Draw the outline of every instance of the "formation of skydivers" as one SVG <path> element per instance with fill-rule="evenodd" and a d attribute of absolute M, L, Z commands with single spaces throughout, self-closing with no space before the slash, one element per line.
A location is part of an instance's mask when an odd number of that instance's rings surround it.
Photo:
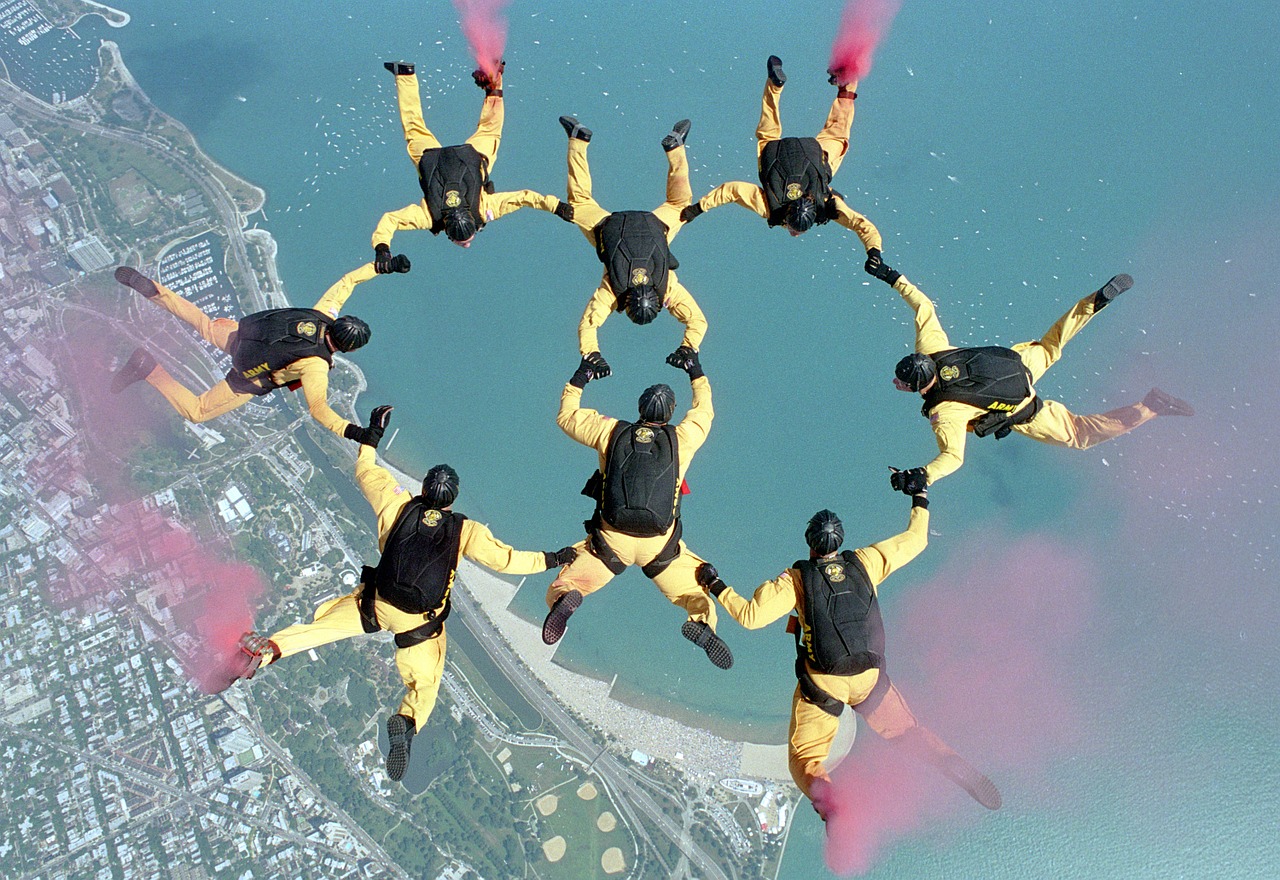
<path fill-rule="evenodd" d="M 877 598 L 878 584 L 925 549 L 928 533 L 928 485 L 960 467 L 967 433 L 1000 438 L 1013 431 L 1047 443 L 1083 449 L 1126 432 L 1159 415 L 1193 415 L 1190 405 L 1155 388 L 1140 402 L 1104 414 L 1080 416 L 1036 394 L 1034 385 L 1079 330 L 1134 282 L 1118 275 L 1077 303 L 1038 340 L 1005 347 L 952 347 L 927 296 L 883 260 L 879 230 L 830 186 L 848 148 L 858 82 L 828 70 L 837 95 L 817 137 L 782 137 L 778 103 L 787 77 L 777 56 L 769 58 L 757 136 L 759 184 L 728 181 L 694 202 L 684 147 L 691 123 L 681 119 L 661 142 L 669 163 L 665 202 L 652 211 L 606 211 L 594 200 L 586 152 L 593 133 L 572 116 L 559 118 L 568 136 L 567 200 L 526 190 L 496 193 L 490 179 L 504 123 L 502 72 L 472 74 L 485 96 L 477 131 L 463 144 L 444 147 L 424 123 L 413 64 L 390 61 L 407 149 L 417 169 L 423 200 L 382 216 L 373 234 L 374 260 L 345 275 L 310 309 L 271 309 L 236 320 L 210 319 L 176 293 L 127 266 L 116 269 L 116 279 L 184 321 L 233 360 L 225 380 L 197 397 L 180 384 L 145 350 L 136 350 L 112 378 L 113 392 L 142 380 L 155 387 L 186 420 L 203 423 L 279 387 L 302 388 L 312 416 L 328 430 L 360 444 L 354 478 L 377 515 L 380 560 L 364 568 L 354 592 L 320 604 L 312 619 L 269 635 L 245 633 L 228 684 L 293 654 L 364 633 L 392 631 L 406 696 L 388 722 L 388 777 L 399 780 L 407 769 L 412 739 L 434 709 L 443 667 L 451 589 L 462 556 L 499 572 L 526 574 L 559 568 L 547 592 L 543 641 L 556 644 L 584 599 L 633 564 L 688 615 L 680 631 L 720 669 L 732 666 L 733 654 L 716 632 L 716 602 L 745 628 L 760 628 L 788 614 L 798 653 L 788 748 L 791 774 L 825 821 L 833 808 L 825 765 L 843 708 L 851 705 L 878 734 L 938 768 L 988 809 L 1002 803 L 996 787 L 916 719 L 884 670 L 884 633 Z M 681 228 L 709 209 L 736 202 L 794 236 L 832 220 L 856 233 L 866 251 L 865 271 L 894 288 L 915 312 L 915 352 L 896 364 L 894 385 L 921 398 L 940 451 L 927 465 L 892 471 L 890 485 L 912 499 L 907 530 L 870 546 L 842 552 L 843 524 L 832 510 L 818 511 L 803 530 L 809 553 L 746 599 L 722 581 L 715 568 L 685 547 L 680 510 L 685 473 L 713 424 L 712 392 L 698 355 L 707 319 L 677 277 L 669 245 Z M 599 468 L 584 490 L 597 503 L 584 540 L 555 551 L 516 551 L 454 509 L 460 477 L 448 464 L 432 467 L 416 495 L 376 463 L 375 451 L 390 420 L 391 406 L 376 407 L 366 425 L 348 423 L 325 400 L 333 352 L 353 352 L 371 339 L 367 323 L 338 313 L 356 285 L 381 274 L 410 271 L 408 258 L 390 253 L 392 236 L 401 229 L 426 229 L 466 248 L 487 223 L 523 207 L 539 208 L 578 226 L 596 250 L 605 272 L 579 323 L 580 363 L 563 389 L 557 423 L 570 438 L 597 451 Z M 612 374 L 598 344 L 597 330 L 615 310 L 639 325 L 651 322 L 664 307 L 685 326 L 684 337 L 666 361 L 688 375 L 693 402 L 681 422 L 672 426 L 677 394 L 663 383 L 641 393 L 636 421 L 610 418 L 580 404 L 587 383 Z"/>

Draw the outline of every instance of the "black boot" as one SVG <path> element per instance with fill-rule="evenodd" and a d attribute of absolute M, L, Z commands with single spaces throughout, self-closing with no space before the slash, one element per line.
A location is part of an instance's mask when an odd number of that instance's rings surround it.
<path fill-rule="evenodd" d="M 114 276 L 118 282 L 133 289 L 140 294 L 147 298 L 153 298 L 158 294 L 158 290 L 154 282 L 149 278 L 131 267 L 121 266 L 114 271 Z"/>
<path fill-rule="evenodd" d="M 112 377 L 110 388 L 113 393 L 119 393 L 131 385 L 146 378 L 157 366 L 155 359 L 144 349 L 139 348 L 134 351 L 124 365 L 120 367 Z"/>
<path fill-rule="evenodd" d="M 721 640 L 707 623 L 688 620 L 682 625 L 682 635 L 698 647 L 704 650 L 709 660 L 717 667 L 726 670 L 733 666 L 733 656 L 727 644 Z"/>
<path fill-rule="evenodd" d="M 391 715 L 387 722 L 389 749 L 386 759 L 386 774 L 392 781 L 399 781 L 404 777 L 409 763 L 411 743 L 416 731 L 415 720 L 402 714 Z"/>
<path fill-rule="evenodd" d="M 1134 282 L 1131 276 L 1127 274 L 1119 274 L 1112 278 L 1100 289 L 1094 294 L 1094 311 L 1099 311 L 1122 293 L 1131 288 Z"/>
<path fill-rule="evenodd" d="M 777 56 L 770 56 L 767 61 L 767 72 L 770 82 L 777 87 L 781 87 L 785 85 L 787 78 L 782 68 L 782 60 Z"/>
<path fill-rule="evenodd" d="M 545 644 L 550 645 L 556 644 L 563 636 L 569 619 L 582 603 L 583 597 L 581 593 L 575 590 L 571 590 L 557 599 L 545 619 L 542 630 L 542 639 Z"/>
<path fill-rule="evenodd" d="M 397 76 L 408 75 L 413 75 L 415 72 L 414 64 L 411 62 L 384 62 L 384 68 L 391 72 Z"/>
<path fill-rule="evenodd" d="M 661 143 L 664 151 L 669 152 L 677 148 L 685 145 L 687 135 L 691 126 L 690 120 L 684 119 L 675 123 L 671 133 L 662 139 Z"/>
<path fill-rule="evenodd" d="M 589 143 L 592 137 L 592 131 L 579 123 L 576 117 L 570 116 L 561 116 L 559 119 L 560 123 L 564 128 L 570 139 L 578 139 L 583 141 Z"/>

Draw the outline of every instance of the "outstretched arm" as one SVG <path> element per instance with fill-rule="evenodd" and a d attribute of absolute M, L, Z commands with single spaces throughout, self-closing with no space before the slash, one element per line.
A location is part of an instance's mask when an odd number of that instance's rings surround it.
<path fill-rule="evenodd" d="M 854 551 L 867 572 L 873 586 L 879 584 L 893 572 L 913 559 L 927 547 L 929 517 L 927 500 L 922 495 L 914 497 L 907 529 L 898 535 Z"/>
<path fill-rule="evenodd" d="M 918 353 L 929 355 L 952 347 L 936 313 L 935 307 L 931 300 L 904 276 L 900 275 L 893 283 L 894 288 L 913 309 L 915 313 L 916 341 L 915 348 Z"/>
<path fill-rule="evenodd" d="M 557 418 L 557 424 L 570 438 L 584 445 L 595 449 L 603 455 L 607 448 L 609 438 L 618 420 L 613 418 L 604 416 L 595 410 L 579 406 L 583 390 L 571 383 L 567 383 L 562 394 L 560 408 Z"/>
<path fill-rule="evenodd" d="M 668 280 L 668 290 L 664 304 L 673 317 L 685 325 L 685 332 L 681 344 L 695 350 L 699 349 L 708 327 L 704 314 L 690 293 L 678 280 L 674 272 L 670 272 Z"/>
<path fill-rule="evenodd" d="M 495 220 L 526 207 L 531 207 L 554 214 L 561 200 L 553 195 L 544 195 L 528 189 L 514 191 L 485 194 L 481 197 L 481 211 L 486 223 Z"/>
<path fill-rule="evenodd" d="M 360 444 L 355 467 L 355 481 L 374 511 L 378 521 L 378 531 L 380 547 L 402 509 L 412 497 L 410 492 L 401 486 L 389 471 L 377 464 L 374 447 Z"/>
<path fill-rule="evenodd" d="M 730 181 L 722 184 L 700 199 L 696 203 L 703 212 L 731 203 L 735 203 L 754 212 L 767 220 L 769 215 L 767 204 L 762 190 L 758 185 L 741 181 Z"/>
<path fill-rule="evenodd" d="M 311 416 L 326 429 L 341 437 L 350 423 L 335 412 L 329 405 L 327 399 L 329 366 L 322 358 L 310 357 L 297 361 L 290 365 L 289 370 L 297 373 Z"/>
<path fill-rule="evenodd" d="M 837 212 L 834 219 L 842 226 L 854 232 L 861 241 L 866 251 L 882 248 L 882 238 L 877 228 L 864 216 L 850 208 L 843 198 L 835 195 L 834 202 Z"/>
<path fill-rule="evenodd" d="M 595 290 L 581 318 L 578 330 L 580 354 L 584 356 L 599 351 L 598 330 L 615 309 L 617 298 L 611 289 L 602 281 L 601 285 Z"/>
<path fill-rule="evenodd" d="M 315 304 L 314 309 L 326 313 L 331 317 L 336 318 L 357 284 L 358 285 L 376 276 L 375 264 L 371 261 L 348 273 L 331 286 Z"/>
<path fill-rule="evenodd" d="M 546 558 L 543 551 L 518 551 L 495 538 L 487 527 L 472 520 L 466 520 L 463 524 L 461 547 L 462 555 L 494 571 L 513 574 L 532 574 L 547 571 Z"/>
<path fill-rule="evenodd" d="M 924 467 L 930 484 L 954 472 L 963 464 L 969 422 L 983 411 L 975 407 L 954 401 L 944 401 L 936 406 L 930 414 L 930 421 L 940 453 Z"/>
<path fill-rule="evenodd" d="M 383 215 L 375 228 L 372 238 L 372 246 L 376 249 L 380 244 L 389 246 L 395 232 L 406 229 L 416 230 L 431 229 L 433 220 L 424 202 L 420 202 Z"/>
<path fill-rule="evenodd" d="M 787 569 L 775 579 L 767 581 L 758 587 L 750 601 L 746 600 L 716 576 L 712 579 L 706 576 L 714 573 L 714 568 L 705 564 L 699 567 L 699 583 L 709 580 L 704 586 L 739 624 L 748 629 L 762 628 L 787 614 L 795 608 L 799 593 L 797 587 L 797 573 L 792 569 Z"/>

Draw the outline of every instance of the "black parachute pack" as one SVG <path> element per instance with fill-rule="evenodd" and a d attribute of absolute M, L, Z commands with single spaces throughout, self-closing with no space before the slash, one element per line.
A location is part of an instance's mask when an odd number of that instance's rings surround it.
<path fill-rule="evenodd" d="M 668 272 L 680 266 L 667 245 L 667 227 L 652 212 L 634 211 L 623 211 L 610 213 L 593 229 L 598 258 L 606 267 L 611 288 L 620 301 L 625 290 L 637 286 L 652 284 L 665 299 L 668 283 Z"/>
<path fill-rule="evenodd" d="M 464 514 L 434 509 L 418 496 L 404 506 L 389 534 L 377 567 L 366 567 L 363 573 L 365 588 L 361 598 L 371 612 L 373 598 L 379 598 L 406 613 L 427 615 L 427 620 L 422 626 L 396 636 L 397 647 L 407 647 L 438 636 L 451 610 L 450 596 L 459 558 Z M 361 608 L 366 631 L 378 629 L 373 614 Z"/>
<path fill-rule="evenodd" d="M 999 439 L 1007 435 L 1013 426 L 1028 421 L 1038 413 L 1041 405 L 1038 399 L 1015 415 L 1014 411 L 1034 394 L 1030 373 L 1018 354 L 1010 349 L 997 346 L 955 349 L 930 356 L 937 367 L 938 382 L 924 397 L 922 415 L 927 417 L 933 408 L 943 401 L 961 402 L 987 411 L 984 415 L 974 419 L 971 424 L 975 434 L 981 438 L 993 433 Z"/>
<path fill-rule="evenodd" d="M 484 227 L 485 221 L 480 211 L 480 195 L 482 191 L 493 193 L 493 186 L 488 175 L 488 160 L 469 144 L 435 148 L 424 151 L 419 162 L 419 181 L 432 221 L 431 234 L 439 234 L 443 229 L 443 215 L 446 210 L 465 208 L 471 215 L 478 230 Z"/>
<path fill-rule="evenodd" d="M 680 487 L 678 476 L 678 450 L 675 429 L 669 425 L 659 426 L 619 422 L 610 438 L 606 454 L 606 465 L 599 491 L 598 517 L 611 528 L 633 537 L 651 537 L 664 534 L 679 519 Z"/>
<path fill-rule="evenodd" d="M 769 214 L 768 226 L 784 225 L 789 204 L 807 195 L 813 198 L 818 209 L 816 223 L 820 225 L 828 222 L 835 214 L 833 199 L 835 193 L 830 186 L 832 174 L 823 150 L 815 138 L 786 137 L 766 143 L 760 155 L 759 176 Z"/>
<path fill-rule="evenodd" d="M 320 357 L 332 367 L 332 353 L 326 341 L 326 332 L 334 320 L 323 312 L 312 309 L 287 308 L 268 310 L 251 314 L 240 320 L 231 348 L 232 366 L 225 379 L 236 393 L 263 395 L 279 387 L 271 378 L 272 373 L 306 357 Z"/>
<path fill-rule="evenodd" d="M 792 566 L 800 573 L 804 594 L 804 631 L 797 639 L 797 674 L 802 678 L 806 663 L 820 674 L 855 675 L 870 669 L 883 667 L 885 639 L 882 619 L 876 594 L 864 567 L 853 552 L 845 551 L 837 557 L 826 560 L 799 560 Z"/>

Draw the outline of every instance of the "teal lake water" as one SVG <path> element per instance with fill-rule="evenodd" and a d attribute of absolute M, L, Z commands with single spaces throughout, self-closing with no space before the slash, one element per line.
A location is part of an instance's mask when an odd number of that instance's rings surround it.
<path fill-rule="evenodd" d="M 954 560 L 1000 556 L 990 537 L 1037 534 L 1076 550 L 1091 563 L 1092 616 L 1066 663 L 1097 701 L 1086 705 L 1088 747 L 998 775 L 1006 808 L 992 816 L 964 804 L 885 851 L 871 877 L 1273 877 L 1280 860 L 1276 548 L 1278 411 L 1269 387 L 1278 309 L 1278 6 L 1267 1 L 1212 8 L 1196 3 L 975 4 L 906 2 L 860 91 L 851 149 L 834 184 L 885 236 L 885 257 L 933 297 L 954 344 L 1012 343 L 1036 337 L 1075 300 L 1122 270 L 1138 284 L 1073 342 L 1039 390 L 1085 413 L 1134 402 L 1154 383 L 1197 404 L 1198 419 L 1160 422 L 1085 454 L 1054 449 L 1022 439 L 971 441 L 966 467 L 934 488 L 931 548 L 883 588 L 895 680 L 928 707 L 927 662 L 894 637 L 895 609 Z M 701 355 L 715 391 L 716 425 L 689 472 L 685 540 L 745 593 L 802 554 L 804 520 L 824 506 L 844 516 L 850 548 L 895 534 L 906 523 L 907 502 L 888 491 L 886 465 L 919 465 L 935 450 L 917 402 L 890 387 L 892 365 L 912 343 L 910 313 L 895 293 L 864 275 L 858 241 L 834 224 L 795 240 L 731 205 L 688 226 L 674 243 L 682 277 L 711 322 Z M 370 258 L 369 235 L 380 214 L 421 198 L 400 132 L 388 59 L 417 62 L 428 125 L 448 144 L 471 135 L 481 102 L 451 6 L 371 2 L 344 13 L 301 0 L 183 6 L 150 0 L 123 4 L 133 24 L 108 33 L 153 101 L 191 127 L 209 154 L 269 193 L 262 225 L 280 242 L 279 268 L 293 302 L 309 305 L 335 278 Z M 373 325 L 374 342 L 356 355 L 372 386 L 360 408 L 392 402 L 399 434 L 389 455 L 412 473 L 446 460 L 462 473 L 461 508 L 519 548 L 554 548 L 578 539 L 590 505 L 578 492 L 596 458 L 554 425 L 560 390 L 577 363 L 576 324 L 601 268 L 580 233 L 550 215 L 528 209 L 489 226 L 467 252 L 422 232 L 399 233 L 392 247 L 411 256 L 414 271 L 362 285 L 348 307 Z M 782 104 L 784 134 L 814 134 L 832 98 L 824 73 L 838 3 L 713 3 L 690 7 L 659 3 L 513 3 L 507 54 L 507 127 L 493 175 L 498 188 L 564 193 L 565 139 L 556 117 L 573 113 L 596 132 L 590 150 L 597 198 L 606 209 L 649 209 L 662 202 L 665 162 L 658 142 L 677 118 L 693 119 L 689 150 L 695 197 L 726 179 L 751 180 L 765 57 L 780 54 L 790 77 Z M 738 663 L 722 674 L 678 636 L 682 617 L 635 571 L 593 597 L 575 618 L 560 653 L 654 702 L 754 725 L 762 739 L 785 736 L 794 648 L 779 624 L 755 634 L 721 623 Z M 665 380 L 687 406 L 688 386 L 662 359 L 678 344 L 679 326 L 667 314 L 643 328 L 615 316 L 600 335 L 615 376 L 587 387 L 586 404 L 628 418 L 643 387 Z M 821 826 L 802 806 L 782 876 L 821 876 Z M 996 741 L 983 730 L 949 731 L 982 764 L 1001 765 Z M 516 601 L 531 618 L 542 615 L 547 576 L 529 578 Z"/>

